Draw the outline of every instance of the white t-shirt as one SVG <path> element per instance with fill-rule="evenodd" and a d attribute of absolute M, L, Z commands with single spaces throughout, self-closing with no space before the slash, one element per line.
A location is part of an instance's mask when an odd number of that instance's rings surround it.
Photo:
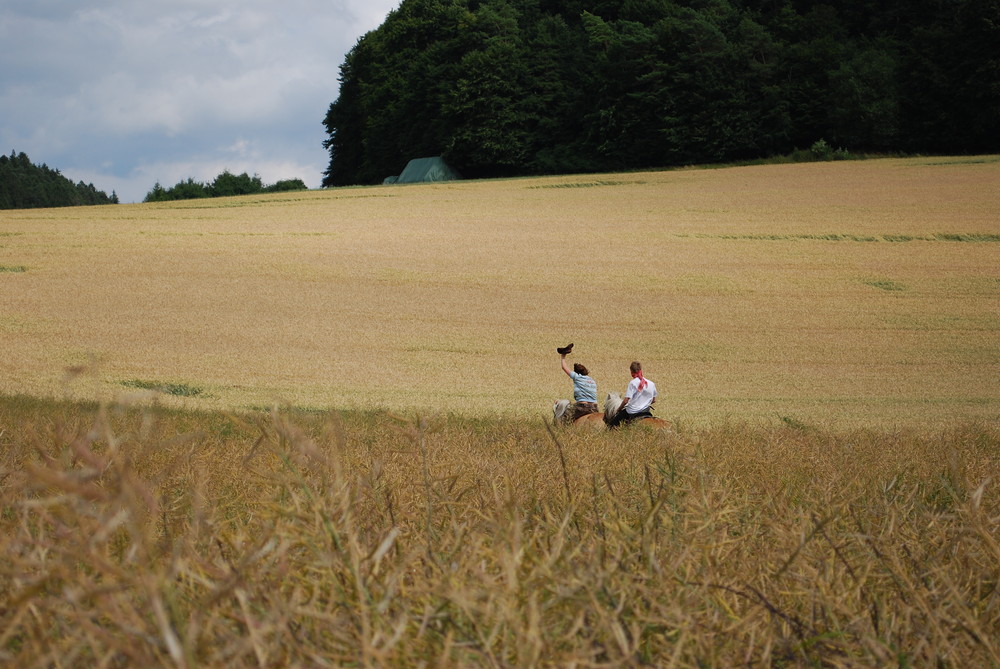
<path fill-rule="evenodd" d="M 647 378 L 645 387 L 640 391 L 638 388 L 641 380 L 637 377 L 631 380 L 626 391 L 626 397 L 630 398 L 625 407 L 625 411 L 633 415 L 646 410 L 652 405 L 653 399 L 657 397 L 657 392 L 655 384 Z"/>

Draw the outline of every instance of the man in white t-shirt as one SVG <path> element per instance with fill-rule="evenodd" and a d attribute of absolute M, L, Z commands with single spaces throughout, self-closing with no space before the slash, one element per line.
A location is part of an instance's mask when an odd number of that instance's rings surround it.
<path fill-rule="evenodd" d="M 632 378 L 626 390 L 625 396 L 614 417 L 608 420 L 608 427 L 614 428 L 622 424 L 645 418 L 652 418 L 651 409 L 656 400 L 657 394 L 655 383 L 644 377 L 641 364 L 637 361 L 631 363 L 630 368 Z"/>

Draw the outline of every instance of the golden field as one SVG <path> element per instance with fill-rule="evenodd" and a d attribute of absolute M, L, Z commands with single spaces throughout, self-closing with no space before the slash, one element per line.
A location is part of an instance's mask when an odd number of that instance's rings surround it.
<path fill-rule="evenodd" d="M 0 665 L 25 667 L 1000 667 L 1000 264 L 1000 157 L 911 159 L 363 188 L 179 203 L 0 213 L 0 609 Z M 570 392 L 553 348 L 572 340 L 604 391 L 624 389 L 629 361 L 638 357 L 660 388 L 659 415 L 676 420 L 671 430 L 574 431 L 543 423 L 553 400 Z"/>
<path fill-rule="evenodd" d="M 628 362 L 638 358 L 660 389 L 659 415 L 703 425 L 727 419 L 769 422 L 784 417 L 830 425 L 940 425 L 966 419 L 997 420 L 1000 410 L 1000 157 L 899 159 L 359 188 L 226 199 L 0 213 L 0 381 L 0 392 L 100 400 L 144 393 L 141 387 L 172 383 L 197 393 L 173 402 L 194 408 L 243 408 L 286 404 L 303 407 L 438 409 L 468 414 L 539 415 L 570 390 L 553 349 L 572 340 L 602 393 L 625 389 Z"/>

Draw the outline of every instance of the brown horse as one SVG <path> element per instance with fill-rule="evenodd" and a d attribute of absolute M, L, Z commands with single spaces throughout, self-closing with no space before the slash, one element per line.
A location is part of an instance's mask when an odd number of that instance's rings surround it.
<path fill-rule="evenodd" d="M 583 415 L 569 423 L 575 427 L 584 427 L 594 429 L 604 429 L 607 425 L 607 420 L 614 416 L 623 399 L 616 393 L 610 393 L 605 400 L 605 410 L 603 414 L 598 412 Z M 634 421 L 628 424 L 655 429 L 671 429 L 672 425 L 670 421 L 654 417 L 649 417 Z M 569 400 L 563 399 L 555 402 L 553 406 L 553 419 L 555 424 L 567 423 L 566 414 L 572 404 Z"/>
<path fill-rule="evenodd" d="M 645 417 L 628 423 L 627 425 L 635 425 L 647 428 L 660 429 L 671 429 L 672 425 L 670 421 L 655 417 Z M 605 401 L 605 411 L 602 420 L 608 421 L 615 416 L 622 401 L 621 396 L 617 393 L 609 393 Z"/>
<path fill-rule="evenodd" d="M 595 429 L 602 429 L 606 427 L 603 414 L 599 412 L 595 412 L 580 416 L 571 422 L 574 427 L 587 427 Z M 556 425 L 567 421 L 566 413 L 568 412 L 571 404 L 569 400 L 563 399 L 555 402 L 553 406 L 553 420 Z"/>

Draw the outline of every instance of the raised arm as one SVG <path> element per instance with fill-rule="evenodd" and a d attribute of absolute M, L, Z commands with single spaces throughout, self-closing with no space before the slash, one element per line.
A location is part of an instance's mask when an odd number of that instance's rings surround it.
<path fill-rule="evenodd" d="M 566 355 L 562 353 L 561 358 L 561 365 L 564 372 L 569 376 L 571 371 L 567 364 L 566 359 Z"/>

